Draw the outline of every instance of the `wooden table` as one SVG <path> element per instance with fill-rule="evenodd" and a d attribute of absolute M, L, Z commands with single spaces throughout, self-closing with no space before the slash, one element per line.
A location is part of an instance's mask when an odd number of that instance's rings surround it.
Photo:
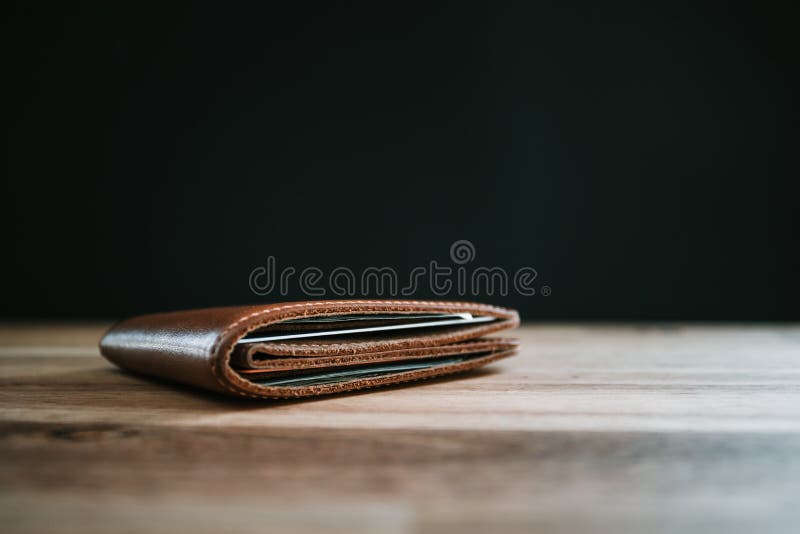
<path fill-rule="evenodd" d="M 584 532 L 800 532 L 800 326 L 627 326 L 529 325 L 520 330 L 524 348 L 517 357 L 460 378 L 302 402 L 242 401 L 145 380 L 117 370 L 99 356 L 96 345 L 104 325 L 6 325 L 0 329 L 0 525 L 3 532 L 160 532 L 169 530 L 199 532 L 434 532 L 487 533 L 513 531 Z"/>

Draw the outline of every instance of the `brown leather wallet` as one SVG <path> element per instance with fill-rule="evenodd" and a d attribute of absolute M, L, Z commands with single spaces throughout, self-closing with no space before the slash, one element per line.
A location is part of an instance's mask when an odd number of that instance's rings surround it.
<path fill-rule="evenodd" d="M 100 351 L 108 360 L 125 369 L 237 396 L 256 398 L 293 398 L 342 392 L 425 379 L 475 368 L 516 353 L 517 340 L 484 336 L 518 326 L 519 320 L 516 311 L 483 304 L 463 302 L 397 300 L 340 300 L 280 303 L 264 305 L 214 308 L 144 315 L 125 320 L 113 326 L 100 341 Z"/>

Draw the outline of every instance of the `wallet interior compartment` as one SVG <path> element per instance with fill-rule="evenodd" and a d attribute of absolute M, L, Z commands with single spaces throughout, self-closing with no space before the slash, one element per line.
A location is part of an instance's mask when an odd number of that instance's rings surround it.
<path fill-rule="evenodd" d="M 296 318 L 267 325 L 252 332 L 238 341 L 239 345 L 252 343 L 275 342 L 313 338 L 327 338 L 345 336 L 361 336 L 379 334 L 387 334 L 412 331 L 428 331 L 436 329 L 488 323 L 498 320 L 494 317 L 475 315 L 468 313 L 391 314 L 383 313 L 381 314 L 357 314 L 312 316 Z"/>
<path fill-rule="evenodd" d="M 292 371 L 269 371 L 239 372 L 241 376 L 261 386 L 301 387 L 305 386 L 333 384 L 355 380 L 380 377 L 448 366 L 455 365 L 491 355 L 495 351 L 487 351 L 465 355 L 411 359 L 394 362 L 386 362 L 362 365 L 338 366 L 310 369 L 300 369 Z"/>

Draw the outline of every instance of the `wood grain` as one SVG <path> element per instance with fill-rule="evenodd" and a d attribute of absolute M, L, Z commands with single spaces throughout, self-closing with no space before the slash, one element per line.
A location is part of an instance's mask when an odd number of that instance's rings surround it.
<path fill-rule="evenodd" d="M 644 531 L 797 532 L 800 522 L 800 327 L 789 325 L 626 326 L 528 325 L 518 331 L 523 341 L 521 354 L 480 372 L 415 385 L 306 401 L 253 401 L 228 399 L 123 373 L 98 356 L 96 344 L 105 325 L 7 325 L 0 328 L 0 516 L 3 532 L 160 532 L 166 530 L 201 532 L 442 532 L 491 532 L 510 531 L 597 532 Z"/>

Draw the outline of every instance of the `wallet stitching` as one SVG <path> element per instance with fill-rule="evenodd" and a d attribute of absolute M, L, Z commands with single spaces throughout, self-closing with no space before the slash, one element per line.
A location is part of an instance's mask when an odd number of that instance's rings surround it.
<path fill-rule="evenodd" d="M 277 367 L 282 368 L 289 367 L 299 369 L 323 367 L 333 365 L 358 365 L 362 363 L 370 363 L 374 361 L 395 361 L 401 359 L 408 359 L 409 350 L 405 349 L 395 350 L 364 354 L 355 356 L 348 355 L 317 356 L 306 358 L 283 356 L 273 359 L 266 359 L 258 360 L 262 365 L 253 369 L 268 372 Z M 517 348 L 519 344 L 512 340 L 495 338 L 490 338 L 486 340 L 470 340 L 459 343 L 434 347 L 409 349 L 413 352 L 431 351 L 431 356 L 413 356 L 420 358 L 436 358 L 444 355 L 473 354 L 483 348 L 491 354 L 498 352 Z M 293 366 L 288 364 L 296 364 L 298 360 L 309 360 L 314 360 L 311 367 Z"/>
<path fill-rule="evenodd" d="M 339 360 L 349 358 L 361 358 L 366 359 L 384 356 L 394 353 L 405 353 L 409 351 L 436 350 L 452 350 L 459 349 L 474 350 L 476 346 L 516 348 L 519 344 L 515 338 L 495 337 L 488 337 L 451 342 L 447 344 L 430 347 L 396 348 L 363 353 L 315 354 L 305 354 L 300 356 L 284 353 L 265 352 L 261 345 L 254 345 L 248 358 L 252 365 L 259 363 L 269 366 L 269 362 L 316 359 L 325 360 L 334 359 Z M 255 353 L 260 356 L 255 357 Z"/>
<path fill-rule="evenodd" d="M 261 395 L 250 392 L 233 382 L 224 381 L 220 376 L 218 366 L 225 365 L 229 361 L 232 348 L 228 350 L 224 358 L 215 358 L 219 346 L 229 333 L 243 323 L 259 315 L 269 315 L 271 320 L 280 320 L 280 317 L 275 317 L 276 313 L 284 310 L 307 307 L 313 307 L 319 305 L 318 303 L 310 303 L 304 302 L 284 305 L 273 308 L 261 309 L 242 317 L 224 329 L 217 337 L 211 348 L 211 369 L 212 375 L 220 386 L 231 393 L 252 398 L 271 398 L 267 395 Z M 513 314 L 512 310 L 483 304 L 463 301 L 456 302 L 426 301 L 409 300 L 403 301 L 371 300 L 353 300 L 349 301 L 324 301 L 324 305 L 334 306 L 338 304 L 345 305 L 371 304 L 404 306 L 408 307 L 418 305 L 429 305 L 441 307 L 465 305 L 485 310 L 495 310 Z M 250 326 L 245 332 L 249 331 L 269 323 L 264 323 Z"/>

